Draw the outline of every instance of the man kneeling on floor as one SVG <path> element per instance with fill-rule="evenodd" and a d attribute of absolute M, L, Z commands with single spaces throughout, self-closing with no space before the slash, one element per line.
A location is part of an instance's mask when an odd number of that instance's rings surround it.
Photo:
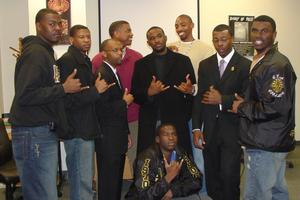
<path fill-rule="evenodd" d="M 201 188 L 202 179 L 202 175 L 193 161 L 189 158 L 185 152 L 177 146 L 177 133 L 175 127 L 171 124 L 162 124 L 157 128 L 156 133 L 155 143 L 147 149 L 139 154 L 134 166 L 134 180 L 125 198 L 128 200 L 149 199 L 160 199 L 164 200 L 177 199 L 200 199 L 197 194 Z M 179 198 L 184 197 L 186 198 Z"/>

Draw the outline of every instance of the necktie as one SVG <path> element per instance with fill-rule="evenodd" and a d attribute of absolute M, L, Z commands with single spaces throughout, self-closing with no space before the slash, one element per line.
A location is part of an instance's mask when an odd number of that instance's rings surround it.
<path fill-rule="evenodd" d="M 225 60 L 221 59 L 223 60 L 220 60 L 219 67 L 219 69 L 220 76 L 221 78 L 225 70 L 226 64 Z"/>

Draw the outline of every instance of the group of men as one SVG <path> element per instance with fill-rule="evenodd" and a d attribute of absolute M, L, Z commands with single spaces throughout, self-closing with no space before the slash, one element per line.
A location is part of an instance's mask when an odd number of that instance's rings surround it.
<path fill-rule="evenodd" d="M 47 9 L 41 9 L 36 16 L 36 24 L 37 36 L 29 36 L 23 39 L 23 51 L 17 62 L 15 74 L 15 95 L 11 109 L 12 137 L 14 155 L 21 180 L 24 199 L 57 199 L 56 180 L 58 139 L 63 139 L 67 156 L 66 161 L 69 175 L 71 199 L 92 199 L 93 159 L 93 151 L 97 153 L 98 185 L 98 199 L 121 199 L 122 177 L 127 149 L 130 162 L 135 167 L 133 184 L 125 198 L 130 199 L 161 199 L 165 200 L 197 194 L 201 188 L 214 200 L 232 200 L 240 198 L 240 161 L 242 153 L 241 144 L 244 148 L 246 174 L 244 199 L 289 199 L 284 177 L 286 153 L 294 148 L 295 106 L 295 87 L 296 75 L 288 59 L 272 47 L 276 36 L 276 26 L 274 20 L 267 16 L 260 16 L 254 19 L 251 29 L 251 39 L 257 52 L 252 63 L 237 53 L 233 47 L 233 33 L 229 26 L 222 24 L 216 26 L 212 32 L 212 40 L 216 53 L 209 46 L 193 38 L 192 31 L 194 24 L 189 16 L 181 15 L 176 19 L 175 28 L 181 41 L 167 45 L 167 37 L 161 27 L 153 26 L 146 32 L 147 42 L 154 52 L 144 57 L 130 48 L 133 36 L 129 23 L 125 21 L 117 21 L 112 23 L 109 29 L 110 38 L 101 43 L 100 52 L 91 62 L 88 55 L 91 45 L 91 37 L 89 29 L 82 25 L 75 25 L 70 30 L 70 48 L 59 60 L 55 60 L 52 46 L 58 42 L 61 34 L 61 21 L 57 12 Z"/>

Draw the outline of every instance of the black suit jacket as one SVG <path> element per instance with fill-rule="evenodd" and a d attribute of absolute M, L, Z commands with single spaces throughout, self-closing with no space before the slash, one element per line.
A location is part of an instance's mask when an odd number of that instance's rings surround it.
<path fill-rule="evenodd" d="M 238 140 L 238 125 L 239 121 L 237 115 L 229 112 L 228 109 L 231 109 L 233 101 L 235 100 L 235 93 L 236 93 L 242 96 L 247 86 L 249 78 L 249 72 L 251 61 L 243 57 L 236 52 L 235 52 L 227 66 L 221 78 L 220 79 L 217 55 L 215 54 L 200 62 L 198 73 L 198 92 L 194 101 L 192 121 L 193 123 L 193 129 L 201 129 L 203 123 L 204 127 L 204 134 L 206 142 L 206 146 L 213 144 L 211 140 L 213 134 L 221 133 L 226 135 L 225 139 L 236 143 Z M 212 86 L 219 91 L 222 96 L 222 109 L 221 111 L 219 105 L 209 105 L 201 103 L 203 94 Z"/>
<path fill-rule="evenodd" d="M 104 62 L 101 67 L 94 74 L 98 76 L 99 71 L 101 74 L 101 79 L 104 79 L 108 84 L 117 83 L 111 87 L 105 92 L 101 94 L 101 98 L 97 101 L 96 106 L 96 111 L 101 129 L 100 139 L 101 141 L 101 146 L 95 148 L 106 154 L 113 155 L 119 155 L 123 154 L 127 151 L 128 141 L 128 137 L 129 131 L 127 119 L 127 103 L 123 100 L 123 96 L 124 90 L 119 85 L 115 75 L 111 68 Z"/>
<path fill-rule="evenodd" d="M 191 144 L 186 140 L 189 137 L 188 122 L 191 117 L 191 113 L 193 96 L 182 93 L 173 87 L 175 85 L 179 86 L 181 82 L 186 82 L 185 76 L 190 73 L 190 78 L 193 84 L 195 83 L 195 77 L 192 65 L 190 59 L 183 55 L 168 50 L 167 55 L 167 61 L 164 80 L 160 80 L 166 85 L 171 87 L 162 93 L 150 97 L 146 94 L 152 80 L 152 76 L 157 76 L 155 68 L 155 53 L 150 54 L 136 62 L 132 80 L 132 93 L 134 96 L 136 103 L 140 105 L 139 118 L 138 145 L 138 152 L 142 151 L 150 145 L 154 143 L 156 123 L 160 113 L 160 119 L 163 124 L 167 122 L 172 123 L 176 126 L 179 138 L 179 144 L 185 148 Z M 185 150 L 190 153 L 189 149 Z"/>

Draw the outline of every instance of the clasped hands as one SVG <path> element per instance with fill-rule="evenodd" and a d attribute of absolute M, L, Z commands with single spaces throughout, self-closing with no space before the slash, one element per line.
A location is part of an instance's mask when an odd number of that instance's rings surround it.
<path fill-rule="evenodd" d="M 167 86 L 164 84 L 154 76 L 152 76 L 152 80 L 149 87 L 147 92 L 148 96 L 152 96 L 160 93 L 170 88 L 170 86 Z M 192 84 L 190 78 L 189 79 L 190 74 L 187 74 L 185 78 L 186 80 L 186 82 L 181 82 L 179 86 L 174 85 L 174 89 L 175 88 L 181 92 L 185 94 L 192 94 L 194 89 Z"/>

